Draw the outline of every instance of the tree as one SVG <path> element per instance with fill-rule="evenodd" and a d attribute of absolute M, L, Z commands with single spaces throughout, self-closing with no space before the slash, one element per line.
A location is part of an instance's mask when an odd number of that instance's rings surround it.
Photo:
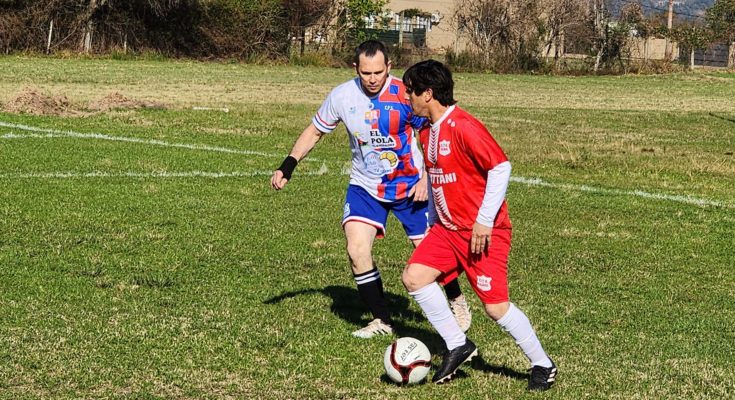
<path fill-rule="evenodd" d="M 542 5 L 545 16 L 544 21 L 547 34 L 546 47 L 546 54 L 545 56 L 548 60 L 552 47 L 554 48 L 554 64 L 556 65 L 561 54 L 564 48 L 564 36 L 567 30 L 572 27 L 583 23 L 586 9 L 584 0 L 548 0 Z"/>
<path fill-rule="evenodd" d="M 705 27 L 692 24 L 686 24 L 678 27 L 673 30 L 672 33 L 673 38 L 678 42 L 681 49 L 689 51 L 689 68 L 690 70 L 694 68 L 694 55 L 696 50 L 705 48 L 710 42 L 711 38 L 711 34 Z"/>
<path fill-rule="evenodd" d="M 527 69 L 538 62 L 539 48 L 542 32 L 542 26 L 538 2 L 534 0 L 458 0 L 454 15 L 454 23 L 459 33 L 467 37 L 475 50 L 481 54 L 485 66 L 498 70 Z"/>
<path fill-rule="evenodd" d="M 348 29 L 352 30 L 355 35 L 353 40 L 358 43 L 368 39 L 365 29 L 367 25 L 366 19 L 372 16 L 383 14 L 385 5 L 388 1 L 384 0 L 347 0 L 345 7 L 345 11 L 348 25 Z"/>
<path fill-rule="evenodd" d="M 593 49 L 596 53 L 594 67 L 594 72 L 597 73 L 608 45 L 608 34 L 609 30 L 610 16 L 606 9 L 604 0 L 593 0 L 591 18 L 592 16 L 592 24 L 594 28 L 593 45 Z"/>
<path fill-rule="evenodd" d="M 316 24 L 326 15 L 325 10 L 330 6 L 331 0 L 283 0 L 283 5 L 289 16 L 289 34 L 291 38 L 295 37 L 299 39 L 300 47 L 300 55 L 304 54 L 306 42 L 306 30 L 311 26 Z"/>
<path fill-rule="evenodd" d="M 625 4 L 621 10 L 620 21 L 623 22 L 632 28 L 635 32 L 636 36 L 644 40 L 644 45 L 643 54 L 644 62 L 648 60 L 648 39 L 655 34 L 655 30 L 652 21 L 648 20 L 645 15 L 642 6 L 640 2 L 631 2 Z"/>
<path fill-rule="evenodd" d="M 719 40 L 723 40 L 731 44 L 735 39 L 735 0 L 716 0 L 714 4 L 706 13 L 706 20 L 709 27 L 713 33 L 715 38 Z"/>

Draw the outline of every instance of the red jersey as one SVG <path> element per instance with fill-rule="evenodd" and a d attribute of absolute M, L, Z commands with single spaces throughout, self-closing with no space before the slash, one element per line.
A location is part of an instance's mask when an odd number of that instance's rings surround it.
<path fill-rule="evenodd" d="M 450 106 L 440 120 L 420 132 L 420 140 L 424 153 L 425 165 L 429 174 L 434 204 L 442 225 L 451 230 L 472 230 L 485 194 L 489 171 L 499 164 L 508 161 L 503 151 L 482 123 L 465 111 L 456 106 Z M 510 229 L 511 223 L 508 214 L 506 201 L 504 200 L 495 218 L 493 228 Z"/>

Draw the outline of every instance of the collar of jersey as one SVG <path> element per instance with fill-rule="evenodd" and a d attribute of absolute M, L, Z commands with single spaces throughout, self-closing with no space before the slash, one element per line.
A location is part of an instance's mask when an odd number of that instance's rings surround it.
<path fill-rule="evenodd" d="M 455 105 L 451 105 L 451 106 L 447 108 L 443 114 L 437 122 L 431 124 L 431 128 L 434 129 L 438 129 L 443 121 L 445 120 L 447 116 L 453 112 L 455 108 Z"/>
<path fill-rule="evenodd" d="M 366 94 L 360 82 L 360 78 L 358 77 L 355 78 L 354 81 L 361 92 L 363 94 L 371 100 L 379 98 L 383 93 L 390 85 L 395 77 L 391 75 L 389 75 L 384 85 L 379 92 L 375 95 L 371 97 Z"/>

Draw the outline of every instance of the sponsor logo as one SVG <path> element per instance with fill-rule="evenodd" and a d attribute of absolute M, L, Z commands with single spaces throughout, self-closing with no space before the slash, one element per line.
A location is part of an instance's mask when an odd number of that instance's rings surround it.
<path fill-rule="evenodd" d="M 365 113 L 365 120 L 364 118 L 365 123 L 369 125 L 373 128 L 377 128 L 378 126 L 379 119 L 380 115 L 380 111 L 378 110 L 372 110 Z"/>
<path fill-rule="evenodd" d="M 379 130 L 375 129 L 370 130 L 369 137 L 369 143 L 372 147 L 377 148 L 393 148 L 396 146 L 396 142 L 394 138 L 390 136 L 383 136 Z"/>
<path fill-rule="evenodd" d="M 385 105 L 384 108 L 384 109 L 388 111 L 393 110 L 393 106 L 389 105 Z"/>
<path fill-rule="evenodd" d="M 398 158 L 396 154 L 390 150 L 386 152 L 370 152 L 364 156 L 365 169 L 368 174 L 379 177 L 393 172 L 398 163 Z"/>
<path fill-rule="evenodd" d="M 481 275 L 477 277 L 477 288 L 483 291 L 490 291 L 491 289 L 491 282 L 492 278 L 482 275 Z"/>
<path fill-rule="evenodd" d="M 399 356 L 399 359 L 403 362 L 405 362 L 410 354 L 410 353 L 416 349 L 417 345 L 414 341 L 408 347 L 403 350 Z"/>
<path fill-rule="evenodd" d="M 450 154 L 450 141 L 448 140 L 443 140 L 439 142 L 439 154 L 443 156 L 446 156 Z"/>
<path fill-rule="evenodd" d="M 453 172 L 449 173 L 444 173 L 443 170 L 444 169 L 431 167 L 429 171 L 430 178 L 433 185 L 441 185 L 451 183 L 455 183 L 457 180 L 456 173 Z"/>

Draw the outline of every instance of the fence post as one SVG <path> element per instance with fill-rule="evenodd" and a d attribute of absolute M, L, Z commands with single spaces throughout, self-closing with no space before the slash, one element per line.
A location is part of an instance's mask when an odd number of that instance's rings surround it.
<path fill-rule="evenodd" d="M 404 13 L 402 10 L 399 14 L 399 27 L 398 32 L 399 30 L 398 37 L 398 45 L 399 49 L 402 49 L 403 45 L 403 31 L 404 17 Z"/>
<path fill-rule="evenodd" d="M 50 47 L 52 39 L 53 29 L 54 23 L 53 19 L 51 19 L 49 29 L 48 35 L 46 52 L 47 54 L 50 53 Z"/>

